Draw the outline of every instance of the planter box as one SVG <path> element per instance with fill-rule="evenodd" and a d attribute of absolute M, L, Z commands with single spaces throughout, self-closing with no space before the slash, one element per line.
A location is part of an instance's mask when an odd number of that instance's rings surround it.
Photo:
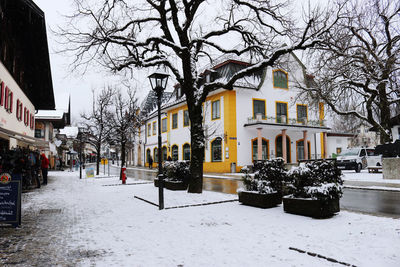
<path fill-rule="evenodd" d="M 336 213 L 340 211 L 339 199 L 333 199 L 325 201 L 319 200 L 297 198 L 283 197 L 283 203 L 284 211 L 288 213 L 307 216 L 315 218 L 324 218 L 333 216 Z"/>
<path fill-rule="evenodd" d="M 180 190 L 187 190 L 188 184 L 181 181 L 174 181 L 164 180 L 164 188 L 175 191 Z M 158 179 L 154 179 L 154 186 L 157 187 L 159 186 L 159 182 Z"/>
<path fill-rule="evenodd" d="M 261 194 L 257 192 L 241 191 L 242 192 L 238 192 L 239 200 L 242 204 L 256 207 L 265 208 L 269 208 L 274 207 L 282 203 L 282 197 L 280 193 Z"/>

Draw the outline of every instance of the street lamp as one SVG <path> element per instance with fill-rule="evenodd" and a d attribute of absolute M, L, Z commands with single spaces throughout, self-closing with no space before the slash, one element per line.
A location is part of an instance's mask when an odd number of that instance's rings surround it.
<path fill-rule="evenodd" d="M 148 76 L 153 91 L 155 91 L 157 97 L 158 117 L 158 165 L 159 173 L 158 177 L 159 185 L 159 210 L 164 209 L 164 203 L 163 188 L 164 186 L 163 181 L 162 166 L 162 162 L 161 149 L 162 151 L 161 142 L 162 144 L 161 137 L 161 103 L 163 92 L 166 87 L 169 75 L 168 73 L 164 72 L 158 69 L 154 73 Z"/>

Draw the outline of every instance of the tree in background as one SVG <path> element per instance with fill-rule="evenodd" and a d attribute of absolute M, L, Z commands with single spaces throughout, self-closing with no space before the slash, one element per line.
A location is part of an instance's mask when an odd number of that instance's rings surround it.
<path fill-rule="evenodd" d="M 103 89 L 96 98 L 94 90 L 93 92 L 93 105 L 91 113 L 82 113 L 81 118 L 83 119 L 82 123 L 87 130 L 88 134 L 87 142 L 95 147 L 96 151 L 96 175 L 99 175 L 99 164 L 101 157 L 101 150 L 102 146 L 106 141 L 109 135 L 110 127 L 107 127 L 107 118 L 111 117 L 109 116 L 110 111 L 109 108 L 112 102 L 112 97 L 114 94 L 114 90 L 110 87 L 108 87 Z"/>
<path fill-rule="evenodd" d="M 126 97 L 125 98 L 120 90 L 115 90 L 115 94 L 112 99 L 113 110 L 108 113 L 107 124 L 109 135 L 109 140 L 113 143 L 119 146 L 121 150 L 121 168 L 126 167 L 126 148 L 128 144 L 132 141 L 132 136 L 137 134 L 141 123 L 140 116 L 138 101 L 135 95 L 135 91 L 129 89 Z M 122 170 L 120 174 L 120 179 L 122 179 Z"/>
<path fill-rule="evenodd" d="M 302 95 L 314 100 L 326 102 L 330 109 L 339 115 L 343 115 L 351 121 L 356 121 L 373 126 L 380 133 L 380 142 L 385 143 L 391 141 L 391 130 L 390 120 L 400 103 L 400 2 L 388 0 L 371 0 L 365 1 L 354 0 L 344 3 L 347 15 L 331 28 L 325 39 L 314 48 L 310 50 L 314 78 L 307 88 L 299 86 L 302 90 Z"/>
<path fill-rule="evenodd" d="M 71 18 L 70 27 L 58 30 L 61 37 L 66 38 L 67 52 L 73 52 L 76 57 L 74 66 L 86 66 L 90 63 L 99 63 L 112 71 L 129 71 L 133 68 L 148 68 L 164 66 L 172 73 L 186 99 L 189 113 L 191 142 L 191 179 L 188 189 L 190 193 L 202 193 L 203 173 L 204 140 L 202 104 L 211 91 L 219 89 L 232 90 L 237 81 L 261 71 L 265 68 L 273 65 L 282 56 L 298 50 L 304 50 L 317 44 L 335 23 L 340 12 L 340 5 L 337 10 L 320 12 L 316 9 L 304 16 L 304 21 L 295 21 L 287 1 L 257 0 L 225 0 L 217 1 L 195 0 L 142 0 L 137 1 L 107 0 L 103 1 L 75 0 L 77 11 Z M 214 65 L 213 59 L 221 55 L 244 57 L 250 63 L 229 77 L 225 77 L 207 82 L 202 74 L 206 64 Z"/>

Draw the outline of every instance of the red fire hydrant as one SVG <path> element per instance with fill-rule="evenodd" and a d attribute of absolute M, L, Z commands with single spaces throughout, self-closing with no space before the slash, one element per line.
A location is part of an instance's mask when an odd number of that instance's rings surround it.
<path fill-rule="evenodd" d="M 126 184 L 126 174 L 125 171 L 126 173 L 126 168 L 121 168 L 122 172 L 122 184 Z"/>

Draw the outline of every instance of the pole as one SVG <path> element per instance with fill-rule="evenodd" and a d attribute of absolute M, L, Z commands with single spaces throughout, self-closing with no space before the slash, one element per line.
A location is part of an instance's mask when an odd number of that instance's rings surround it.
<path fill-rule="evenodd" d="M 164 203 L 163 186 L 164 188 L 162 169 L 162 159 L 161 154 L 162 156 L 161 149 L 162 142 L 161 135 L 161 104 L 162 92 L 162 88 L 157 88 L 157 96 L 158 116 L 158 165 L 159 173 L 158 177 L 159 185 L 159 210 L 165 209 L 164 208 Z"/>
<path fill-rule="evenodd" d="M 107 162 L 108 162 L 108 176 L 110 176 L 110 165 L 109 158 Z"/>
<path fill-rule="evenodd" d="M 80 179 L 82 179 L 82 135 L 80 138 L 79 156 L 79 160 L 80 174 Z"/>

